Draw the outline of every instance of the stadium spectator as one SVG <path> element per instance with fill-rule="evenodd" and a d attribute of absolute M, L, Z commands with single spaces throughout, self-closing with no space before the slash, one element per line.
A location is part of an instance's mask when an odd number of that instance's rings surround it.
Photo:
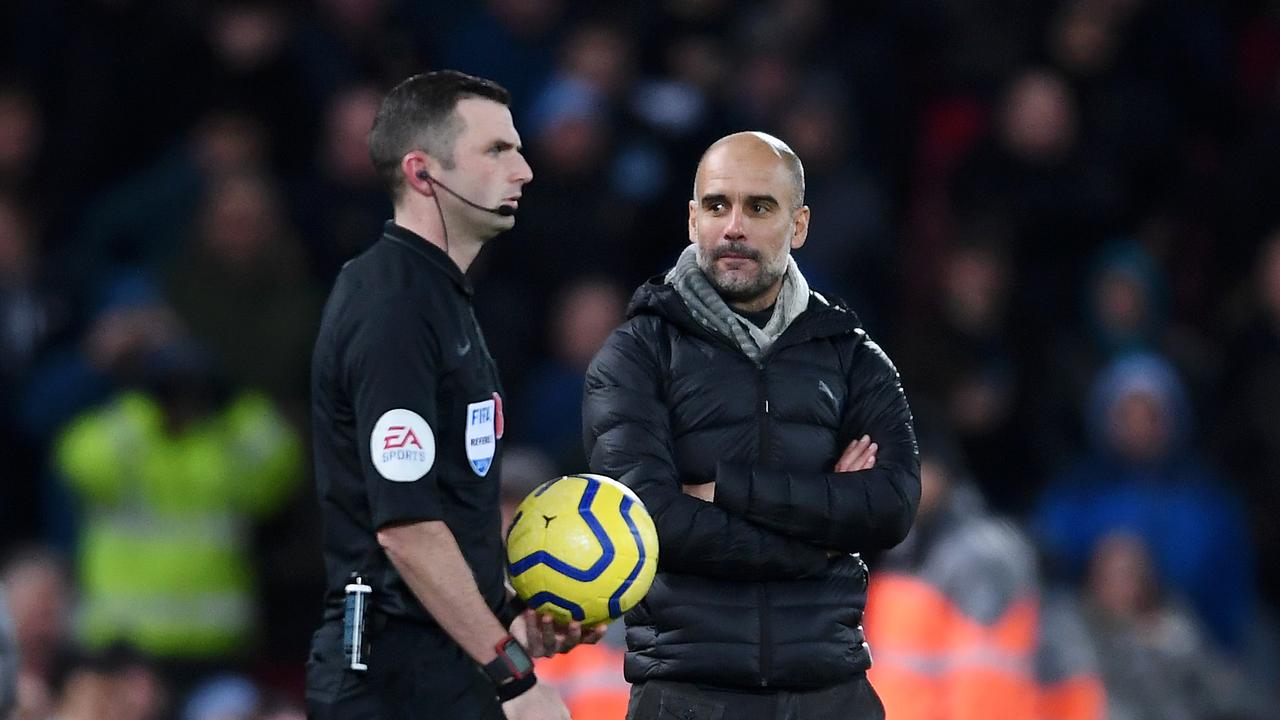
<path fill-rule="evenodd" d="M 1009 441 L 1019 437 L 1015 412 L 1024 381 L 1013 327 L 1017 319 L 1012 297 L 1016 271 L 1005 245 L 1008 229 L 997 219 L 971 221 L 941 258 L 941 281 L 932 310 L 903 328 L 898 344 L 902 348 L 900 368 L 916 394 L 936 405 L 943 415 L 941 419 L 954 433 L 975 473 L 974 479 L 984 497 L 1003 511 L 1020 510 L 1029 500 L 1025 483 L 1027 458 L 1023 443 Z"/>
<path fill-rule="evenodd" d="M 102 190 L 89 201 L 72 239 L 77 251 L 66 259 L 75 291 L 88 294 L 105 273 L 124 268 L 140 268 L 157 275 L 188 243 L 188 237 L 198 218 L 200 205 L 214 179 L 227 174 L 242 173 L 260 169 L 269 150 L 265 129 L 255 118 L 240 112 L 212 109 L 198 120 L 191 132 L 175 140 L 158 158 L 132 175 Z"/>
<path fill-rule="evenodd" d="M 107 403 L 76 416 L 57 436 L 54 459 L 82 513 L 77 552 L 79 585 L 83 597 L 79 627 L 84 642 L 97 649 L 123 640 L 167 663 L 167 669 L 190 676 L 206 667 L 241 661 L 254 649 L 251 636 L 259 612 L 251 531 L 254 523 L 276 510 L 292 494 L 301 476 L 302 446 L 298 435 L 264 395 L 224 385 L 207 353 L 190 341 L 174 341 L 144 355 L 144 387 L 115 394 Z"/>
<path fill-rule="evenodd" d="M 1216 361 L 1203 338 L 1173 317 L 1167 272 L 1146 248 L 1133 239 L 1119 239 L 1097 252 L 1081 292 L 1081 318 L 1048 337 L 1030 369 L 1032 382 L 1039 392 L 1026 395 L 1031 416 L 1039 418 L 1034 434 L 1041 467 L 1061 468 L 1078 449 L 1087 445 L 1088 418 L 1082 412 L 1079 399 L 1087 394 L 1098 373 L 1115 360 L 1134 353 L 1156 353 L 1169 359 L 1182 377 L 1188 378 L 1189 401 L 1195 409 L 1209 407 L 1216 384 Z"/>
<path fill-rule="evenodd" d="M 831 208 L 810 227 L 811 246 L 804 259 L 805 269 L 815 281 L 859 309 L 860 318 L 872 328 L 886 327 L 891 291 L 886 276 L 876 270 L 892 262 L 893 251 L 888 234 L 888 207 L 881 180 L 868 168 L 861 143 L 863 139 L 837 78 L 824 77 L 801 88 L 779 116 L 778 125 L 799 156 L 811 159 L 806 165 L 806 193 L 816 207 Z"/>
<path fill-rule="evenodd" d="M 876 658 L 868 675 L 884 701 L 887 717 L 903 720 L 982 718 L 1076 720 L 1100 720 L 1105 714 L 1103 687 L 1092 658 L 1091 638 L 1081 630 L 1060 622 L 1047 627 L 1033 545 L 1013 523 L 988 511 L 976 486 L 967 475 L 960 449 L 942 431 L 923 426 L 917 414 L 921 453 L 921 501 L 915 525 L 905 541 L 882 557 L 870 584 L 865 628 Z"/>
<path fill-rule="evenodd" d="M 1260 718 L 1267 716 L 1256 712 L 1257 698 L 1248 698 L 1239 667 L 1213 648 L 1192 612 L 1161 593 L 1145 542 L 1136 536 L 1121 531 L 1099 539 L 1091 554 L 1085 592 L 1087 620 L 1099 649 L 1100 668 L 1107 691 L 1107 716 L 1114 719 L 1151 720 L 1209 720 L 1217 718 Z"/>
<path fill-rule="evenodd" d="M 264 392 L 287 412 L 296 427 L 305 427 L 305 404 L 310 348 L 319 321 L 319 292 L 310 278 L 296 232 L 290 227 L 278 189 L 269 177 L 247 173 L 233 173 L 212 178 L 199 207 L 190 237 L 168 268 L 165 293 L 185 328 L 212 353 L 214 363 L 234 386 Z"/>
<path fill-rule="evenodd" d="M 167 687 L 148 659 L 126 644 L 117 643 L 105 648 L 88 650 L 75 645 L 58 648 L 53 673 L 52 713 L 19 717 L 23 720 L 164 720 L 170 703 Z"/>
<path fill-rule="evenodd" d="M 513 436 L 537 447 L 567 472 L 585 472 L 586 460 L 582 453 L 581 419 L 582 389 L 587 367 L 609 335 L 624 319 L 626 298 L 619 286 L 604 279 L 584 278 L 563 289 L 556 300 L 549 336 L 550 358 L 532 369 L 512 430 Z"/>
<path fill-rule="evenodd" d="M 1086 257 L 1116 221 L 1115 211 L 1123 196 L 1116 186 L 1119 176 L 1101 159 L 1080 128 L 1078 98 L 1060 74 L 1045 69 L 1024 69 L 1008 82 L 989 137 L 954 175 L 951 183 L 952 207 L 958 217 L 1004 217 L 1012 223 L 1014 259 L 1020 280 L 1016 302 L 1036 307 L 1038 313 L 1057 322 L 1066 320 L 1075 278 L 1081 275 Z"/>
<path fill-rule="evenodd" d="M 368 155 L 367 138 L 382 95 L 369 85 L 352 85 L 334 93 L 326 109 L 320 145 L 315 155 L 315 165 L 292 183 L 292 216 L 306 246 L 313 272 L 323 283 L 330 283 L 343 263 L 367 247 L 369 237 L 390 212 L 390 206 Z"/>
<path fill-rule="evenodd" d="M 57 651 L 71 642 L 73 595 L 72 581 L 67 567 L 55 551 L 41 546 L 24 546 L 13 552 L 0 570 L 0 591 L 4 596 L 11 619 L 17 659 L 16 676 L 19 717 L 40 717 L 50 709 Z"/>
<path fill-rule="evenodd" d="M 46 718 L 56 718 L 60 720 L 86 720 L 116 717 L 119 713 L 113 692 L 111 670 L 100 656 L 71 647 L 64 647 L 59 650 L 52 686 L 51 713 L 31 715 L 29 720 L 42 720 Z"/>
<path fill-rule="evenodd" d="M 1255 608 L 1255 573 L 1243 505 L 1216 467 L 1204 457 L 1183 386 L 1169 362 L 1155 355 L 1130 355 L 1112 363 L 1097 377 L 1087 403 L 1092 449 L 1052 482 L 1038 502 L 1035 519 L 1038 538 L 1058 569 L 1073 578 L 1083 577 L 1091 551 L 1103 537 L 1123 529 L 1140 537 L 1153 555 L 1156 582 L 1187 600 L 1215 644 L 1233 653 L 1243 652 Z"/>

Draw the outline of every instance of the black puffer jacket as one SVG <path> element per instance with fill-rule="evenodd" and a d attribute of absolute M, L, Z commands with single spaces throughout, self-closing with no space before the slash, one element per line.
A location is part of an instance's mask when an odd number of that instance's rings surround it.
<path fill-rule="evenodd" d="M 629 309 L 629 320 L 611 336 L 588 370 L 584 408 L 585 443 L 592 471 L 617 478 L 635 490 L 654 517 L 660 541 L 659 573 L 649 594 L 626 618 L 629 650 L 624 664 L 627 680 L 666 679 L 738 687 L 793 689 L 822 687 L 853 678 L 871 665 L 861 626 L 867 579 L 865 564 L 850 553 L 892 547 L 908 533 L 920 497 L 919 466 L 910 413 L 895 367 L 862 330 L 854 313 L 812 294 L 808 309 L 791 324 L 757 366 L 728 339 L 698 325 L 673 287 L 656 279 L 638 289 Z M 834 474 L 834 463 L 848 443 L 866 433 L 880 445 L 874 470 Z M 681 484 L 716 481 L 714 504 L 681 493 Z"/>

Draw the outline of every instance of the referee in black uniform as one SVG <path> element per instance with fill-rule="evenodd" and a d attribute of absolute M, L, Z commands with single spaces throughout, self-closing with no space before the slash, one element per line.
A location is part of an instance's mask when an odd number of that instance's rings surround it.
<path fill-rule="evenodd" d="M 593 629 L 584 639 L 580 625 L 560 626 L 516 608 L 505 586 L 500 524 L 499 471 L 503 430 L 503 395 L 498 375 L 471 307 L 472 287 L 463 274 L 485 242 L 513 225 L 523 186 L 533 178 L 508 108 L 509 93 L 492 82 L 451 70 L 413 76 L 392 90 L 381 107 L 369 137 L 371 158 L 394 199 L 395 215 L 372 248 L 343 266 L 327 302 L 313 358 L 312 405 L 317 484 L 322 513 L 327 584 L 323 625 L 314 635 L 306 679 L 309 718 L 464 718 L 468 720 L 568 718 L 568 713 L 555 691 L 537 684 L 529 657 L 565 651 L 579 642 L 597 641 L 604 628 Z"/>

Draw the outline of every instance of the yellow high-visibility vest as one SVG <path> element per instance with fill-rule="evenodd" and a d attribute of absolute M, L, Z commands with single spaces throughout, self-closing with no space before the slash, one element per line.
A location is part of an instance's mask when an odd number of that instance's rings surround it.
<path fill-rule="evenodd" d="M 161 406 L 142 393 L 126 393 L 74 420 L 56 441 L 55 456 L 58 468 L 83 508 L 77 561 L 82 597 L 80 632 L 86 643 L 99 646 L 121 639 L 161 658 L 209 659 L 232 655 L 253 628 L 255 611 L 250 522 L 280 506 L 296 487 L 302 466 L 302 444 L 297 434 L 264 396 L 253 393 L 240 394 L 221 410 L 174 434 L 166 430 Z"/>

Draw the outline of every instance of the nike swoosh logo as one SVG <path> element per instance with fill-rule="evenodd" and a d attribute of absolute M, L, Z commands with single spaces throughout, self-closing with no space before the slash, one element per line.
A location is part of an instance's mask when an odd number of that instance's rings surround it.
<path fill-rule="evenodd" d="M 459 356 L 464 356 L 469 352 L 472 346 L 471 340 L 468 336 L 464 342 L 459 342 L 456 349 Z"/>

